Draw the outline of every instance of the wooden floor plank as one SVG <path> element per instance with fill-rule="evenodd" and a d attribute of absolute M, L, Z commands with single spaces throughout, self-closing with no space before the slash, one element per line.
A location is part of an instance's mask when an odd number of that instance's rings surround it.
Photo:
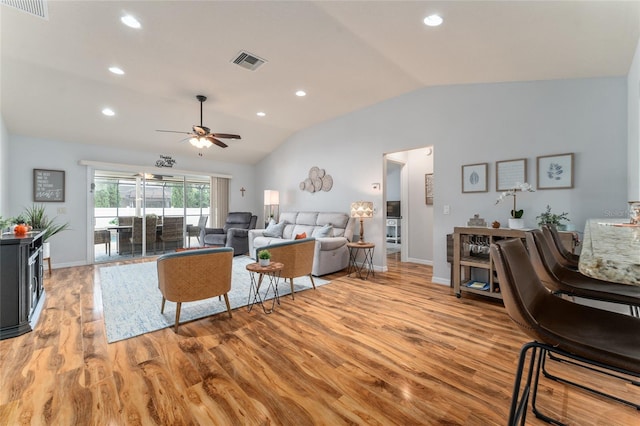
<path fill-rule="evenodd" d="M 169 328 L 110 344 L 106 342 L 98 265 L 54 270 L 52 277 L 45 280 L 47 296 L 41 319 L 34 332 L 0 342 L 0 425 L 28 424 L 35 425 L 266 425 L 401 425 L 502 425 L 506 422 L 519 349 L 528 339 L 509 319 L 500 301 L 474 296 L 455 297 L 449 287 L 431 283 L 432 272 L 430 266 L 399 262 L 396 254 L 388 257 L 389 272 L 377 272 L 367 280 L 346 276 L 346 271 L 325 276 L 332 283 L 296 294 L 295 300 L 285 296 L 272 314 L 239 307 L 230 319 L 226 313 L 182 324 L 178 334 Z M 640 425 L 639 411 L 545 379 L 540 388 L 539 403 L 549 413 L 571 424 Z M 601 389 L 640 401 L 640 388 L 563 366 L 550 366 L 574 378 L 584 380 Z M 528 425 L 544 424 L 529 412 Z"/>

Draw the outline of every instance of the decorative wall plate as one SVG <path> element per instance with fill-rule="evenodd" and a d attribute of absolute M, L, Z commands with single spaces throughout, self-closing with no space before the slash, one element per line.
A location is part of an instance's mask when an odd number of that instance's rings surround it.
<path fill-rule="evenodd" d="M 314 186 L 310 178 L 306 178 L 308 179 L 305 179 L 305 190 L 312 193 L 315 191 Z"/>
<path fill-rule="evenodd" d="M 316 178 L 312 178 L 314 189 L 315 192 L 319 191 L 322 189 L 323 183 L 322 179 L 321 179 L 317 177 Z"/>
<path fill-rule="evenodd" d="M 321 169 L 316 166 L 312 166 L 309 171 L 308 176 L 304 181 L 300 182 L 299 186 L 300 190 L 308 191 L 312 193 L 322 191 L 328 192 L 332 188 L 333 184 L 333 180 L 331 176 L 326 173 L 325 169 Z"/>
<path fill-rule="evenodd" d="M 322 190 L 326 192 L 330 191 L 332 187 L 333 183 L 333 179 L 332 179 L 331 175 L 325 175 L 322 179 Z"/>

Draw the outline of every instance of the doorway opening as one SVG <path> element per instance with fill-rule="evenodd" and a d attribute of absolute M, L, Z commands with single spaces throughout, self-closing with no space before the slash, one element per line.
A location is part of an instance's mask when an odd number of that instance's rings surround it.
<path fill-rule="evenodd" d="M 427 264 L 433 264 L 433 201 L 434 163 L 433 146 L 384 154 L 384 179 L 383 196 L 385 234 L 385 242 L 388 256 L 394 256 L 402 262 L 411 262 Z"/>

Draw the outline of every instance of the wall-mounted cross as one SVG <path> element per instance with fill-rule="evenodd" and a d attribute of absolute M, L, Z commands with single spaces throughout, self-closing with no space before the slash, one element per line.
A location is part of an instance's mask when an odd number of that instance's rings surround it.
<path fill-rule="evenodd" d="M 241 194 L 242 192 L 242 197 L 244 197 L 244 194 L 246 190 L 243 186 L 240 190 Z"/>

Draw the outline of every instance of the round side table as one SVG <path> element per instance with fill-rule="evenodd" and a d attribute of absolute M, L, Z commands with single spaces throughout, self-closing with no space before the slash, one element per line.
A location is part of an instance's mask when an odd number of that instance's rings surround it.
<path fill-rule="evenodd" d="M 268 314 L 274 311 L 276 301 L 280 305 L 278 290 L 278 283 L 280 278 L 280 274 L 285 264 L 278 262 L 272 262 L 267 266 L 262 266 L 257 262 L 246 265 L 246 268 L 250 275 L 251 280 L 248 301 L 248 311 L 250 311 L 255 303 L 260 303 L 263 309 L 264 313 Z M 271 290 L 273 291 L 274 295 L 271 309 L 267 311 L 264 305 L 264 300 L 268 299 L 268 295 Z M 265 276 L 268 277 L 268 285 L 263 297 L 261 297 L 259 291 Z M 256 275 L 258 276 L 256 281 Z"/>
<path fill-rule="evenodd" d="M 372 261 L 375 247 L 375 243 L 357 243 L 351 242 L 346 244 L 349 249 L 350 257 L 348 272 L 348 276 L 351 276 L 351 273 L 355 272 L 359 278 L 363 279 L 363 280 L 368 278 L 369 274 L 375 275 Z M 358 255 L 361 250 L 364 256 L 362 262 L 358 263 Z"/>

